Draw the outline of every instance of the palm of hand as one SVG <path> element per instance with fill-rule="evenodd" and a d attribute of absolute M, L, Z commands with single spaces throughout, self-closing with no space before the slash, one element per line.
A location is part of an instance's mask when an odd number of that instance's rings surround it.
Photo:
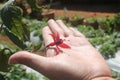
<path fill-rule="evenodd" d="M 56 31 L 60 33 L 60 39 L 65 39 L 64 43 L 71 47 L 69 48 L 59 47 L 59 44 L 63 43 L 62 42 L 58 44 L 57 45 L 60 49 L 63 52 L 61 52 L 57 55 L 55 55 L 55 50 L 53 49 L 57 46 L 53 43 L 52 43 L 52 47 L 54 48 L 50 49 L 49 48 L 46 50 L 46 54 L 48 57 L 39 56 L 39 55 L 32 54 L 29 52 L 24 51 L 18 52 L 10 57 L 9 62 L 9 63 L 14 64 L 18 63 L 27 65 L 28 66 L 38 71 L 53 80 L 92 80 L 93 78 L 100 77 L 110 77 L 111 75 L 110 71 L 105 61 L 98 51 L 90 44 L 83 34 L 76 30 L 75 29 L 66 27 L 62 21 L 60 20 L 57 21 L 51 20 L 48 21 L 48 26 L 44 27 L 42 31 L 43 35 L 44 43 L 45 41 L 45 46 L 49 45 L 50 43 L 55 41 L 53 39 L 49 34 L 56 34 Z M 98 80 L 102 80 L 100 79 L 95 79 Z M 109 80 L 108 78 L 107 80 Z"/>
<path fill-rule="evenodd" d="M 78 37 L 70 36 L 68 37 L 65 38 L 65 39 L 70 41 L 65 42 L 72 47 L 70 48 L 72 49 L 66 49 L 60 48 L 63 52 L 56 56 L 50 57 L 51 60 L 52 58 L 53 64 L 52 62 L 53 67 L 52 68 L 52 72 L 50 76 L 52 76 L 52 78 L 56 80 L 57 77 L 57 80 L 67 80 L 65 79 L 74 80 L 88 80 L 98 76 L 102 76 L 107 74 L 105 73 L 109 73 L 108 67 L 104 61 L 104 60 L 101 55 L 97 52 L 87 40 L 85 37 L 80 37 L 82 38 Z M 73 78 L 69 79 L 69 75 L 67 76 L 65 76 L 65 74 L 69 74 L 70 72 L 72 75 L 76 75 Z M 56 73 L 56 74 L 54 78 L 53 76 L 55 75 L 53 74 L 52 73 Z M 61 74 L 61 78 L 58 79 L 58 78 Z M 55 72 L 59 72 L 57 73 Z M 64 79 L 63 77 L 64 75 Z M 60 73 L 61 72 L 63 73 Z M 80 75 L 82 76 L 79 76 Z"/>

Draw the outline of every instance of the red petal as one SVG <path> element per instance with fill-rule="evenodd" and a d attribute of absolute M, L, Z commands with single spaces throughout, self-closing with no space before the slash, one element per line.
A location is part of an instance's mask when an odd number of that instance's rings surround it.
<path fill-rule="evenodd" d="M 57 45 L 61 47 L 64 48 L 72 48 L 70 46 L 64 43 Z"/>
<path fill-rule="evenodd" d="M 56 31 L 56 35 L 52 34 L 50 34 L 52 37 L 54 41 L 54 42 L 58 40 L 59 38 L 60 40 L 60 34 L 57 32 Z"/>
<path fill-rule="evenodd" d="M 57 47 L 59 46 L 56 46 L 55 51 L 56 51 L 56 55 L 58 55 L 60 52 L 59 48 Z"/>
<path fill-rule="evenodd" d="M 56 44 L 53 42 L 51 42 L 51 43 L 46 46 L 46 47 L 53 46 Z"/>
<path fill-rule="evenodd" d="M 55 43 L 56 39 L 54 34 L 50 34 L 52 37 Z"/>
<path fill-rule="evenodd" d="M 60 35 L 57 31 L 56 34 L 56 40 L 60 39 Z"/>

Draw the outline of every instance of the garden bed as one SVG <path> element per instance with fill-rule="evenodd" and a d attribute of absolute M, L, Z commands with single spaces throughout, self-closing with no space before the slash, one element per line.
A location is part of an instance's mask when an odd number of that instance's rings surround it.
<path fill-rule="evenodd" d="M 118 53 L 120 50 L 120 13 L 118 14 L 106 12 L 105 13 L 97 12 L 97 13 L 95 12 L 81 11 L 67 10 L 67 8 L 64 8 L 64 10 L 60 10 L 61 5 L 59 8 L 60 9 L 53 8 L 51 9 L 55 10 L 55 19 L 62 19 L 65 23 L 67 25 L 76 28 L 85 35 L 94 47 L 101 52 L 101 53 L 111 66 L 111 65 L 113 66 L 113 64 L 111 62 L 109 63 L 109 60 L 116 59 L 117 58 L 116 55 L 118 56 L 120 53 Z M 3 43 L 0 43 L 0 51 L 2 51 L 4 52 L 1 52 L 5 54 L 3 55 L 7 58 L 5 63 L 3 66 L 9 65 L 6 63 L 6 61 L 10 57 L 6 57 L 6 56 L 13 54 L 18 51 L 21 50 L 26 50 L 43 55 L 44 51 L 44 46 L 42 36 L 42 28 L 46 25 L 47 19 L 39 19 L 34 17 L 34 18 L 30 15 L 23 15 L 22 10 L 18 8 L 15 6 L 7 4 L 8 8 L 10 5 L 10 7 L 8 10 L 6 7 L 1 10 L 1 12 L 4 11 L 1 14 L 1 20 L 2 18 L 1 25 L 3 21 L 4 25 L 6 26 L 2 27 L 2 31 L 0 37 L 0 41 L 1 41 L 5 42 Z M 12 68 L 14 68 L 13 72 L 14 72 L 17 68 L 18 72 L 22 70 L 20 67 L 21 66 L 15 66 Z M 6 78 L 15 78 L 13 77 L 18 75 L 15 75 L 17 74 L 11 73 L 11 75 L 14 74 L 14 76 L 8 76 L 5 72 L 4 76 L 6 76 Z M 116 67 L 111 67 L 115 72 L 115 74 L 117 70 L 115 70 Z M 37 40 L 32 41 L 33 39 L 34 38 L 38 40 L 38 42 L 35 41 Z M 31 41 L 31 36 L 30 36 L 32 32 L 34 32 L 32 35 L 32 39 Z M 8 51 L 3 51 L 6 47 Z M 10 47 L 11 46 L 17 46 L 16 48 Z M 119 76 L 113 75 L 114 76 L 118 78 L 119 78 Z M 35 79 L 32 79 L 33 80 L 38 80 L 35 76 Z M 7 44 L 8 42 L 10 46 L 7 46 L 6 42 Z M 27 73 L 21 72 L 21 74 L 25 74 Z M 36 11 L 39 12 L 38 7 Z M 2 73 L 1 76 L 3 76 L 4 75 Z M 24 79 L 24 76 L 20 77 L 22 78 L 23 77 Z M 29 77 L 31 77 L 29 73 Z M 7 11 L 7 14 L 3 14 L 6 13 Z M 8 66 L 6 68 L 7 70 Z M 34 76 L 32 76 L 33 78 L 34 78 Z M 53 7 L 55 6 L 54 4 Z M 18 79 L 20 78 L 19 76 Z M 9 40 L 8 38 L 9 36 Z M 9 51 L 8 49 L 9 47 Z"/>

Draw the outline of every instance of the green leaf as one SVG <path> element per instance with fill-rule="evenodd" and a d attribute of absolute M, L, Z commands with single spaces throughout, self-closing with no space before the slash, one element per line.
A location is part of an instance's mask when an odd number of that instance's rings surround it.
<path fill-rule="evenodd" d="M 11 40 L 13 42 L 19 47 L 22 49 L 25 49 L 26 47 L 26 46 L 23 42 L 23 41 L 18 38 L 20 37 L 18 37 L 9 30 L 9 29 L 5 27 L 3 28 L 6 34 Z"/>
<path fill-rule="evenodd" d="M 13 18 L 19 19 L 21 17 L 18 17 L 22 15 L 22 10 L 21 9 L 17 7 L 13 4 L 14 0 L 9 0 L 9 1 L 5 3 L 1 9 L 1 18 L 4 24 L 10 29 L 14 26 L 12 26 L 13 24 Z"/>
<path fill-rule="evenodd" d="M 11 50 L 9 48 L 5 48 L 1 50 L 0 51 L 0 64 L 1 68 L 0 66 L 0 71 L 4 72 L 8 72 L 9 70 L 10 65 L 8 64 L 8 60 L 11 54 L 12 55 L 13 54 Z"/>
<path fill-rule="evenodd" d="M 100 48 L 99 50 L 104 56 L 108 58 L 113 57 L 115 57 L 115 53 L 117 52 L 116 46 L 114 44 L 104 43 Z"/>
<path fill-rule="evenodd" d="M 3 54 L 1 51 L 0 54 L 0 71 L 6 72 L 10 70 L 8 69 L 10 66 L 9 64 L 8 66 L 8 61 L 9 55 Z"/>
<path fill-rule="evenodd" d="M 29 33 L 30 35 L 28 28 L 22 21 L 23 10 L 19 7 L 14 4 L 15 3 L 14 0 L 9 0 L 11 1 L 6 2 L 2 8 L 1 9 L 1 18 L 3 22 L 4 25 L 14 34 L 18 37 L 20 37 L 18 38 L 24 41 L 28 41 L 29 39 L 29 35 L 30 37 Z"/>
<path fill-rule="evenodd" d="M 41 10 L 41 7 L 37 4 L 36 0 L 27 0 L 28 4 L 34 9 L 37 10 Z"/>

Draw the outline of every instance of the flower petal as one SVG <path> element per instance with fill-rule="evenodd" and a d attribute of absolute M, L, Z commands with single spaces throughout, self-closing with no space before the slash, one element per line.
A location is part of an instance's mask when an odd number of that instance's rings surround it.
<path fill-rule="evenodd" d="M 64 48 L 72 48 L 70 46 L 64 43 L 57 45 L 61 47 Z"/>

